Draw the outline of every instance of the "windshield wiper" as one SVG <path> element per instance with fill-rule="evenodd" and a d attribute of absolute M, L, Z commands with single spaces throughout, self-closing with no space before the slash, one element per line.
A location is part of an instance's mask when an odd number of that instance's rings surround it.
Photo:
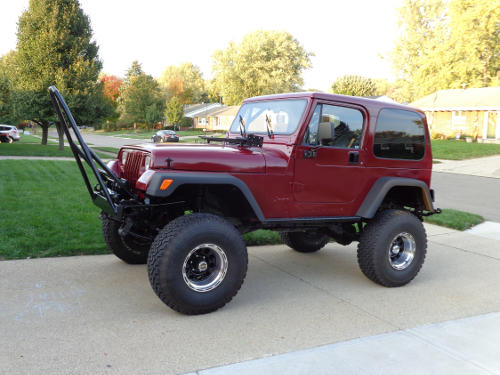
<path fill-rule="evenodd" d="M 269 138 L 272 138 L 274 134 L 272 129 L 272 125 L 270 117 L 266 114 L 266 121 L 267 133 Z"/>
<path fill-rule="evenodd" d="M 239 115 L 239 125 L 240 133 L 242 137 L 245 137 L 246 132 L 245 123 L 241 115 Z"/>

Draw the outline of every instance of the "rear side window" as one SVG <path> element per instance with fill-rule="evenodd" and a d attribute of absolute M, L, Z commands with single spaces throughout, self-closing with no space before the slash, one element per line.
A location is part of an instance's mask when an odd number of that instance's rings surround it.
<path fill-rule="evenodd" d="M 418 160 L 423 158 L 425 151 L 425 142 L 424 117 L 415 112 L 404 110 L 387 108 L 380 110 L 376 125 L 373 150 L 375 156 L 382 158 Z"/>

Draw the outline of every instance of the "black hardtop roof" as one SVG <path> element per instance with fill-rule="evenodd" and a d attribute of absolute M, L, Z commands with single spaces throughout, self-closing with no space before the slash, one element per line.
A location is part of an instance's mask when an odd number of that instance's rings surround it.
<path fill-rule="evenodd" d="M 297 92 L 293 93 L 287 93 L 268 95 L 254 97 L 246 99 L 243 103 L 259 101 L 285 99 L 300 99 L 298 98 L 313 99 L 326 100 L 347 103 L 358 104 L 368 109 L 375 108 L 379 109 L 382 108 L 391 108 L 414 111 L 422 113 L 422 111 L 416 108 L 396 103 L 391 103 L 363 97 L 353 96 L 315 92 Z"/>

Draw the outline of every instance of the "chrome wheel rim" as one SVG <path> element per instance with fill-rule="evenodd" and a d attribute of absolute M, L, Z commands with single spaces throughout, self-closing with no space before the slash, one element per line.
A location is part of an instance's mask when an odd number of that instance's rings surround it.
<path fill-rule="evenodd" d="M 205 243 L 197 246 L 189 252 L 184 261 L 182 269 L 182 273 L 184 281 L 189 288 L 197 292 L 208 292 L 218 287 L 224 279 L 228 268 L 228 263 L 226 254 L 220 247 L 214 244 Z"/>
<path fill-rule="evenodd" d="M 413 260 L 415 256 L 416 246 L 416 242 L 412 234 L 406 232 L 402 232 L 395 236 L 391 243 L 389 247 L 388 255 L 388 259 L 390 264 L 393 269 L 398 270 L 403 270 L 409 267 Z"/>

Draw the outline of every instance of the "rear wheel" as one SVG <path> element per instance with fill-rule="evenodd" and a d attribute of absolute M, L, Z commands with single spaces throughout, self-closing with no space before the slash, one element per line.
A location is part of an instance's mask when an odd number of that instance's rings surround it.
<path fill-rule="evenodd" d="M 139 240 L 130 235 L 127 235 L 123 237 L 119 235 L 119 230 L 121 223 L 103 216 L 102 221 L 102 226 L 103 236 L 109 250 L 119 258 L 129 264 L 143 264 L 147 263 L 147 259 L 150 246 L 150 243 Z"/>
<path fill-rule="evenodd" d="M 427 244 L 426 234 L 422 222 L 414 215 L 406 211 L 390 209 L 381 212 L 365 227 L 360 239 L 357 255 L 360 269 L 370 280 L 387 287 L 397 287 L 407 284 L 418 274 L 425 260 Z"/>
<path fill-rule="evenodd" d="M 234 226 L 222 218 L 213 215 L 197 213 L 179 217 L 168 224 L 157 236 L 152 244 L 148 259 L 148 273 L 151 286 L 159 298 L 167 305 L 178 312 L 191 315 L 208 313 L 214 311 L 223 306 L 233 298 L 240 288 L 246 275 L 248 259 L 246 247 L 240 234 Z"/>
<path fill-rule="evenodd" d="M 329 242 L 330 238 L 329 236 L 316 230 L 312 230 L 307 232 L 281 232 L 280 235 L 284 243 L 291 248 L 299 252 L 305 253 L 309 253 L 318 251 L 321 249 Z"/>

